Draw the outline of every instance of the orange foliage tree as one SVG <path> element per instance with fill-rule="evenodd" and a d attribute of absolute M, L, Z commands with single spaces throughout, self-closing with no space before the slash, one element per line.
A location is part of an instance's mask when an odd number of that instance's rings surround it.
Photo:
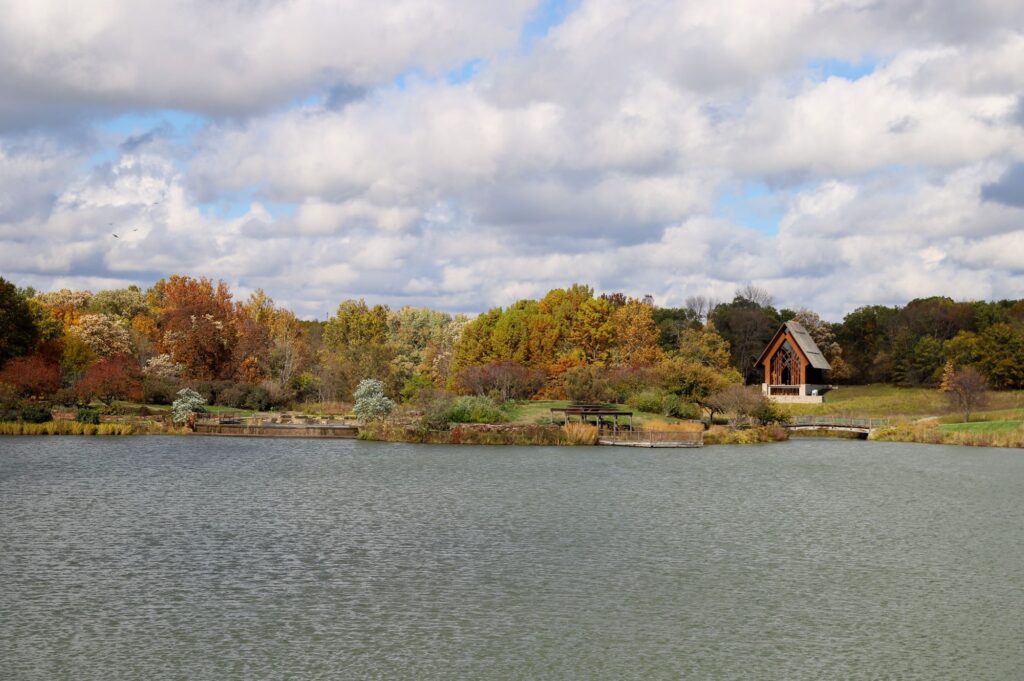
<path fill-rule="evenodd" d="M 231 294 L 223 280 L 214 285 L 210 279 L 173 275 L 169 279 L 158 281 L 149 293 L 150 306 L 158 313 L 158 325 L 163 333 L 157 348 L 171 355 L 175 363 L 184 365 L 186 375 L 193 378 L 210 379 L 222 377 L 230 373 L 235 334 L 233 325 L 234 311 Z"/>

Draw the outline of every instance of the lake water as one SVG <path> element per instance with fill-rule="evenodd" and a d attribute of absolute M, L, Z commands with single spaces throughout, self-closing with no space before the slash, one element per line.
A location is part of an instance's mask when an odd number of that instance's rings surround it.
<path fill-rule="evenodd" d="M 256 678 L 561 679 L 1024 679 L 1024 452 L 835 440 L 801 440 L 775 445 L 678 450 L 414 446 L 341 441 L 294 441 L 187 437 L 91 438 L 0 438 L 0 679 L 252 679 Z"/>

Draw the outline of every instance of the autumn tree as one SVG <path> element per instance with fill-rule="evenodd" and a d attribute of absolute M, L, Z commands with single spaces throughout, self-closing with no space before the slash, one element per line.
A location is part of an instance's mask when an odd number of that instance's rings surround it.
<path fill-rule="evenodd" d="M 635 367 L 650 366 L 655 364 L 663 357 L 659 345 L 659 332 L 654 320 L 652 307 L 634 299 L 630 299 L 626 303 L 615 310 L 612 316 L 612 324 L 615 341 L 615 356 L 618 364 Z"/>
<path fill-rule="evenodd" d="M 70 328 L 68 333 L 89 347 L 92 353 L 98 357 L 106 357 L 118 354 L 131 354 L 133 350 L 131 340 L 131 333 L 125 325 L 117 322 L 103 314 L 82 314 Z"/>
<path fill-rule="evenodd" d="M 457 332 L 453 335 L 453 317 L 446 313 L 426 308 L 415 308 L 407 306 L 390 314 L 388 320 L 390 341 L 394 351 L 392 366 L 397 383 L 405 384 L 415 376 L 425 377 L 433 384 L 440 386 L 446 383 L 448 376 L 448 366 L 457 336 Z"/>
<path fill-rule="evenodd" d="M 58 365 L 37 354 L 14 358 L 8 361 L 0 371 L 0 383 L 10 385 L 19 396 L 26 397 L 47 397 L 57 391 L 60 387 L 60 370 Z"/>
<path fill-rule="evenodd" d="M 36 300 L 48 310 L 52 317 L 60 322 L 65 331 L 70 329 L 78 320 L 81 315 L 86 312 L 93 296 L 90 291 L 75 291 L 68 289 L 62 289 L 57 291 L 36 295 Z"/>
<path fill-rule="evenodd" d="M 138 315 L 148 313 L 148 306 L 145 295 L 138 286 L 133 285 L 126 288 L 100 291 L 93 295 L 88 304 L 88 309 L 94 313 L 129 321 Z"/>
<path fill-rule="evenodd" d="M 346 300 L 340 304 L 335 315 L 325 325 L 323 340 L 325 352 L 334 354 L 338 362 L 336 366 L 341 370 L 342 392 L 349 393 L 359 381 L 368 378 L 384 379 L 387 385 L 396 382 L 392 370 L 393 347 L 389 341 L 389 308 L 382 305 L 367 306 L 364 300 Z"/>
<path fill-rule="evenodd" d="M 75 389 L 83 400 L 99 399 L 107 405 L 116 400 L 126 400 L 137 401 L 142 399 L 141 371 L 135 359 L 128 354 L 119 354 L 102 359 L 87 369 Z"/>
<path fill-rule="evenodd" d="M 946 396 L 951 408 L 964 414 L 964 422 L 970 421 L 970 414 L 986 404 L 988 395 L 988 383 L 984 376 L 976 369 L 971 366 L 966 368 L 949 372 L 944 377 L 942 389 Z"/>
<path fill-rule="evenodd" d="M 488 363 L 495 360 L 496 356 L 493 346 L 493 331 L 502 315 L 502 308 L 493 308 L 467 322 L 463 328 L 459 339 L 455 346 L 452 364 L 453 371 L 457 373 L 466 367 Z"/>
<path fill-rule="evenodd" d="M 232 363 L 236 377 L 250 384 L 256 384 L 271 375 L 270 357 L 271 353 L 271 327 L 276 312 L 273 301 L 259 288 L 243 303 L 237 303 L 233 318 L 235 341 L 232 350 Z"/>
<path fill-rule="evenodd" d="M 167 279 L 158 281 L 148 294 L 147 299 L 152 309 L 156 312 L 162 336 L 157 349 L 171 355 L 175 362 L 185 367 L 187 377 L 205 379 L 222 377 L 230 373 L 234 338 L 232 321 L 234 313 L 231 294 L 224 282 L 220 281 L 215 285 L 210 279 L 174 275 Z"/>
<path fill-rule="evenodd" d="M 611 302 L 604 298 L 593 298 L 581 303 L 572 322 L 569 338 L 574 347 L 580 350 L 588 362 L 598 364 L 605 364 L 609 361 L 615 337 L 615 327 L 612 316 L 614 311 Z"/>
<path fill-rule="evenodd" d="M 681 360 L 722 371 L 730 368 L 730 350 L 729 343 L 715 329 L 713 323 L 709 323 L 706 327 L 686 329 L 680 336 L 676 354 Z"/>
<path fill-rule="evenodd" d="M 692 361 L 680 356 L 673 358 L 662 365 L 661 372 L 662 376 L 661 385 L 663 389 L 689 402 L 694 403 L 708 411 L 709 420 L 719 411 L 710 399 L 730 385 L 743 383 L 742 377 L 734 367 L 730 366 L 722 369 Z"/>

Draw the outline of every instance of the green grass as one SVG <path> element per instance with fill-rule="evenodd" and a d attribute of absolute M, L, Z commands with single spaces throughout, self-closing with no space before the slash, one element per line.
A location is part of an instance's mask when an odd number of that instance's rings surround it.
<path fill-rule="evenodd" d="M 120 407 L 132 409 L 137 409 L 141 407 L 145 407 L 153 413 L 168 413 L 172 410 L 170 405 L 161 405 L 124 401 L 115 401 L 111 404 L 116 407 Z M 253 410 L 248 410 L 218 405 L 206 405 L 207 412 L 215 414 L 254 414 Z M 94 402 L 92 406 L 103 407 L 102 403 Z"/>
<path fill-rule="evenodd" d="M 1024 421 L 1020 420 L 998 420 L 996 421 L 974 421 L 966 423 L 944 423 L 938 427 L 945 432 L 997 433 L 1002 433 L 1015 431 L 1024 427 Z"/>
<path fill-rule="evenodd" d="M 783 405 L 784 410 L 793 415 L 843 415 L 882 418 L 903 416 L 908 417 L 939 416 L 950 412 L 945 395 L 936 388 L 915 388 L 877 384 L 864 386 L 841 386 L 835 390 L 826 393 L 824 403 L 816 405 Z M 979 418 L 995 418 L 997 414 L 1003 417 L 1020 416 L 1024 407 L 1024 391 L 992 392 L 986 410 L 977 412 Z"/>

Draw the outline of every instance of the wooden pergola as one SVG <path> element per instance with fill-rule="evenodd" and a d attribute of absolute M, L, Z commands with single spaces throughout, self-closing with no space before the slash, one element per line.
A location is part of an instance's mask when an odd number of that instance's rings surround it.
<path fill-rule="evenodd" d="M 621 428 L 628 430 L 633 430 L 632 418 L 633 412 L 625 411 L 599 404 L 575 404 L 567 407 L 551 408 L 551 412 L 563 414 L 564 423 L 568 424 L 574 419 L 582 423 L 591 424 L 601 428 L 607 425 L 616 433 Z M 619 417 L 625 417 L 629 420 L 624 424 L 619 423 Z"/>

